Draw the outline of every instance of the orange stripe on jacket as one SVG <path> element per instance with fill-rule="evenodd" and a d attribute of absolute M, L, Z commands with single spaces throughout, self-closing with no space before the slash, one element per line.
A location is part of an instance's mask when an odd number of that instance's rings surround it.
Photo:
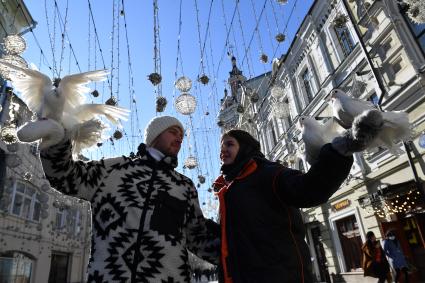
<path fill-rule="evenodd" d="M 231 183 L 227 183 L 222 175 L 218 177 L 214 184 L 221 187 L 216 194 L 218 196 L 220 205 L 219 213 L 220 213 L 221 241 L 221 259 L 223 268 L 224 278 L 224 283 L 233 283 L 231 276 L 228 271 L 228 268 L 226 263 L 226 259 L 228 256 L 228 246 L 226 230 L 226 217 L 225 194 L 230 188 L 234 181 L 242 179 L 253 173 L 257 169 L 257 165 L 254 160 L 250 160 L 243 168 L 240 175 L 238 175 Z"/>

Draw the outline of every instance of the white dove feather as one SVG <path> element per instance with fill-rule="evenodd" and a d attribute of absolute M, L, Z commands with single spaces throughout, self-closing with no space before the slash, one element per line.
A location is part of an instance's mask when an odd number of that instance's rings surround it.
<path fill-rule="evenodd" d="M 83 149 L 88 149 L 96 145 L 96 144 L 104 139 L 104 131 L 109 127 L 97 119 L 90 119 L 90 120 L 74 125 L 70 132 L 70 138 L 72 142 L 72 153 L 75 157 L 79 155 Z"/>
<path fill-rule="evenodd" d="M 319 123 L 317 120 L 312 117 L 307 116 L 303 116 L 300 118 L 300 122 L 302 129 L 302 138 L 304 142 L 305 146 L 305 154 L 306 160 L 310 165 L 317 161 L 320 151 L 323 145 L 330 142 L 337 136 L 341 134 L 344 129 L 332 118 L 323 124 Z"/>
<path fill-rule="evenodd" d="M 71 114 L 81 121 L 86 121 L 101 115 L 105 116 L 109 121 L 115 125 L 118 125 L 120 119 L 126 121 L 128 117 L 130 111 L 127 109 L 115 106 L 108 105 L 104 104 L 82 104 L 75 108 L 71 113 Z"/>
<path fill-rule="evenodd" d="M 30 110 L 38 114 L 38 115 L 42 115 L 41 110 L 44 99 L 44 95 L 51 92 L 54 88 L 51 79 L 47 76 L 35 70 L 21 68 L 4 61 L 0 59 L 0 64 L 7 68 L 10 72 L 9 76 L 10 76 L 13 84 L 17 91 L 21 93 L 23 101 L 26 103 Z"/>

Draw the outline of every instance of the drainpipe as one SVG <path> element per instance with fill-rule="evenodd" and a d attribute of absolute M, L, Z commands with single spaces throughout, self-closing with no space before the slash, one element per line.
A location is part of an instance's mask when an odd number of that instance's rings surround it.
<path fill-rule="evenodd" d="M 342 3 L 345 9 L 352 24 L 357 37 L 361 48 L 365 56 L 367 62 L 370 68 L 377 83 L 381 93 L 378 101 L 378 105 L 379 110 L 384 111 L 381 105 L 386 92 L 383 81 L 370 56 L 363 41 L 363 38 L 356 22 L 352 14 L 352 12 L 348 4 L 347 5 L 347 0 L 341 0 Z M 411 152 L 410 144 L 413 143 L 410 141 L 408 142 L 403 142 L 404 149 L 406 153 L 408 159 L 408 163 L 412 171 L 417 189 L 422 191 L 421 181 L 418 176 L 418 175 Z"/>

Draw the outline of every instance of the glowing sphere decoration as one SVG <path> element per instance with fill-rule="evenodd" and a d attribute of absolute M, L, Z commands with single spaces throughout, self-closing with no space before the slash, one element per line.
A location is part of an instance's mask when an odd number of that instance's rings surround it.
<path fill-rule="evenodd" d="M 175 105 L 176 111 L 184 115 L 189 115 L 195 112 L 196 107 L 197 103 L 195 97 L 187 93 L 183 93 L 177 97 L 175 101 Z"/>
<path fill-rule="evenodd" d="M 18 55 L 22 53 L 26 50 L 27 45 L 25 40 L 22 36 L 18 35 L 8 35 L 8 36 L 4 38 L 4 42 L 3 44 L 5 53 L 13 55 Z"/>
<path fill-rule="evenodd" d="M 188 169 L 192 169 L 196 168 L 198 164 L 196 158 L 194 156 L 190 156 L 185 160 L 184 165 L 184 167 Z"/>
<path fill-rule="evenodd" d="M 192 81 L 188 78 L 184 76 L 182 76 L 175 82 L 175 86 L 180 92 L 184 93 L 189 92 L 192 86 Z"/>
<path fill-rule="evenodd" d="M 1 57 L 2 61 L 3 61 L 10 64 L 24 69 L 28 68 L 28 64 L 27 63 L 21 56 L 17 55 L 8 54 Z M 11 80 L 10 76 L 9 76 L 11 71 L 12 72 L 9 68 L 2 66 L 0 66 L 0 76 L 1 76 L 7 80 Z M 26 76 L 23 74 L 16 74 L 19 76 Z"/>

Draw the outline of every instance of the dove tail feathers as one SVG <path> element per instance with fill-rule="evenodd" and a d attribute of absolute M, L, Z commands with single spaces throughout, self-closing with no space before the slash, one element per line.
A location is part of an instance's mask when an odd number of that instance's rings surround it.
<path fill-rule="evenodd" d="M 95 119 L 92 119 L 87 121 L 80 124 L 75 125 L 72 131 L 71 135 L 71 139 L 73 143 L 73 155 L 77 155 L 84 149 L 90 148 L 95 145 L 103 139 L 103 133 L 108 127 L 99 120 Z"/>
<path fill-rule="evenodd" d="M 411 139 L 412 133 L 411 126 L 409 120 L 408 114 L 406 112 L 398 111 L 392 111 L 390 112 L 386 112 L 382 113 L 384 121 L 384 128 L 391 130 L 393 134 L 392 138 L 396 141 L 406 141 Z"/>

